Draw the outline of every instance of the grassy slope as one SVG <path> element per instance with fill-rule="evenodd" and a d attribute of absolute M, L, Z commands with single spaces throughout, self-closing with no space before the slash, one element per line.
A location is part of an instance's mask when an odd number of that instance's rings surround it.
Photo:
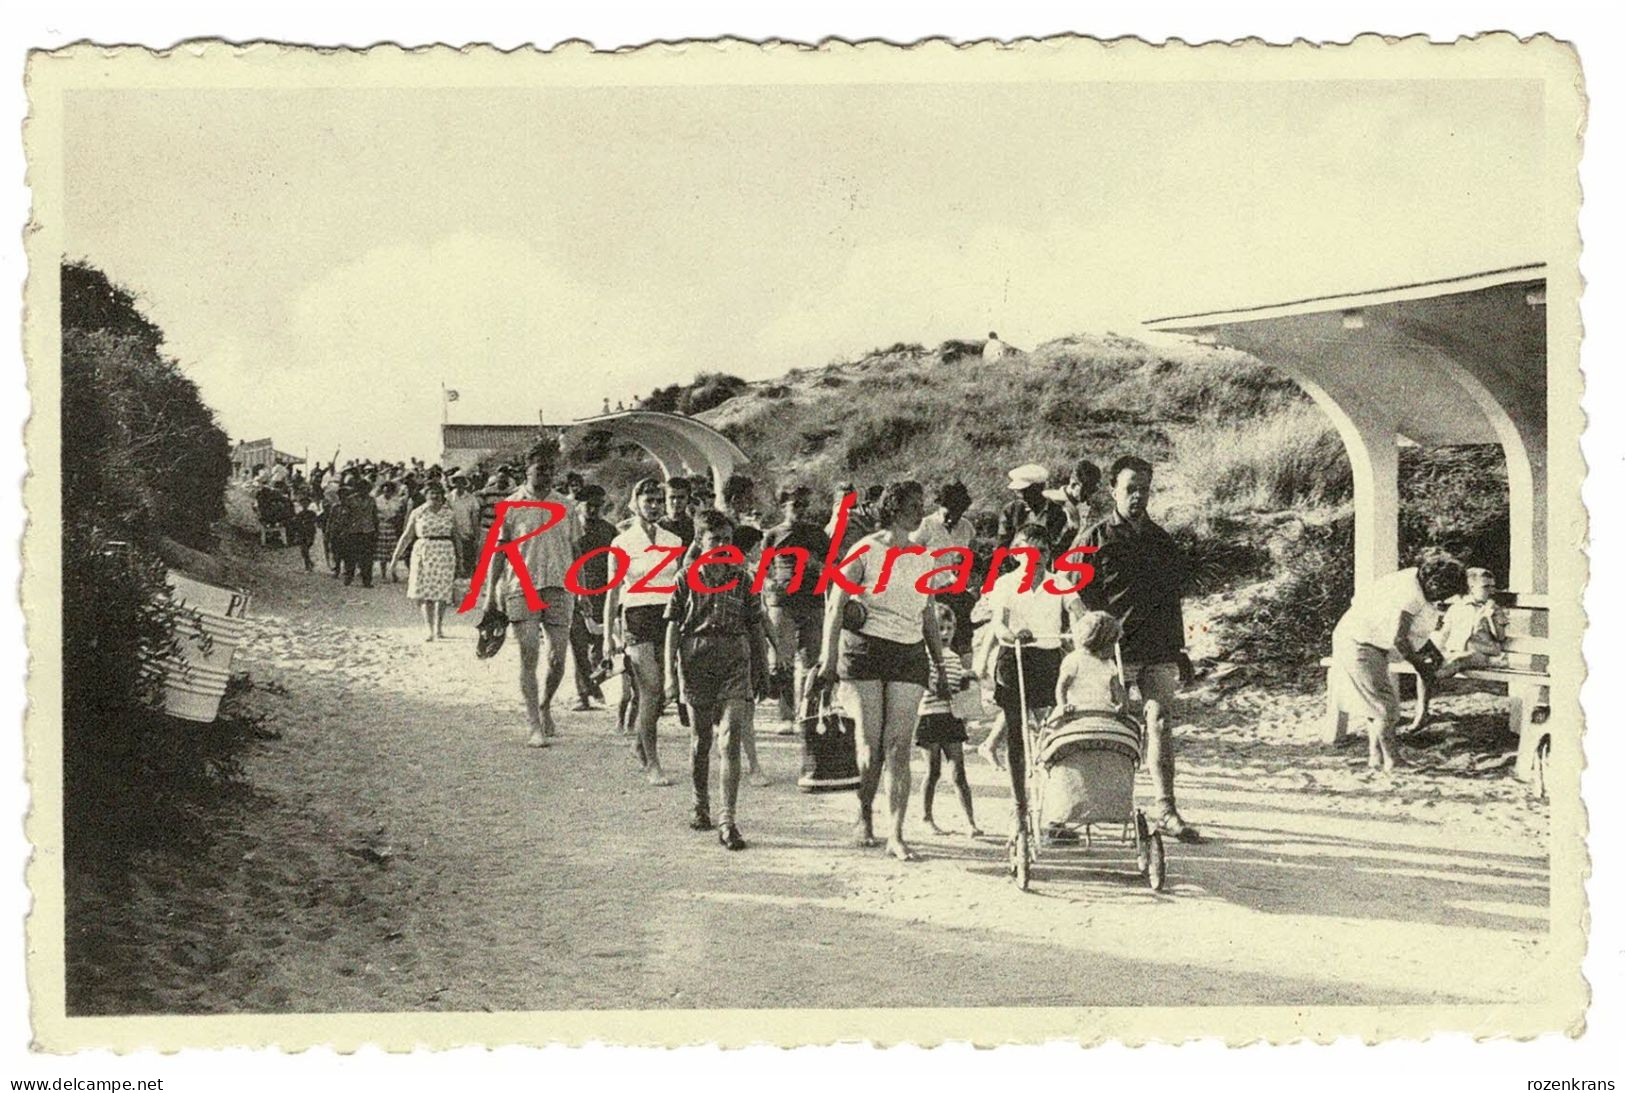
<path fill-rule="evenodd" d="M 1294 384 L 1239 354 L 1193 346 L 1156 350 L 1130 339 L 1109 335 L 1064 339 L 989 365 L 970 357 L 944 364 L 940 353 L 901 347 L 818 369 L 795 370 L 779 381 L 753 385 L 750 391 L 701 416 L 740 444 L 768 483 L 791 477 L 824 489 L 847 475 L 864 484 L 908 476 L 930 483 L 958 475 L 971 490 L 977 510 L 995 511 L 1007 500 L 1006 470 L 1036 460 L 1060 474 L 1081 456 L 1104 465 L 1121 453 L 1137 453 L 1166 469 L 1158 490 L 1173 507 L 1206 495 L 1200 466 L 1169 462 L 1187 438 L 1231 421 L 1264 418 L 1308 404 Z"/>

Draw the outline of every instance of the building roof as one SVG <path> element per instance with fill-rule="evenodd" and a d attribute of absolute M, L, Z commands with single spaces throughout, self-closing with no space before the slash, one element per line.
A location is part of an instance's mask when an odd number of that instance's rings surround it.
<path fill-rule="evenodd" d="M 460 449 L 494 450 L 518 446 L 527 446 L 535 441 L 541 433 L 541 426 L 535 425 L 443 424 L 442 429 L 442 447 L 447 450 Z"/>
<path fill-rule="evenodd" d="M 1194 334 L 1198 340 L 1242 350 L 1319 388 L 1341 404 L 1391 419 L 1402 435 L 1422 444 L 1494 443 L 1500 438 L 1494 419 L 1484 413 L 1484 402 L 1492 398 L 1520 415 L 1544 419 L 1546 399 L 1545 265 L 1534 264 L 1375 290 L 1149 320 L 1146 325 L 1156 331 Z"/>

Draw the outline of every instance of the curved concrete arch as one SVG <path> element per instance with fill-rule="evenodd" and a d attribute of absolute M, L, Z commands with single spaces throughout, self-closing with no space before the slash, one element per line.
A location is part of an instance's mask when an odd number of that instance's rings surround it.
<path fill-rule="evenodd" d="M 1360 391 L 1325 383 L 1313 368 L 1290 355 L 1271 356 L 1267 362 L 1288 376 L 1310 396 L 1332 424 L 1342 442 L 1350 462 L 1356 517 L 1354 529 L 1355 573 L 1357 586 L 1398 568 L 1398 463 L 1397 432 L 1392 415 L 1370 402 Z"/>
<path fill-rule="evenodd" d="M 1448 354 L 1436 349 L 1420 346 L 1437 369 L 1465 391 L 1489 424 L 1503 450 L 1508 477 L 1509 523 L 1510 529 L 1508 587 L 1543 593 L 1547 590 L 1546 437 L 1544 420 L 1530 421 L 1528 415 L 1514 413 L 1523 402 L 1496 394 L 1476 373 Z"/>
<path fill-rule="evenodd" d="M 612 431 L 612 436 L 637 444 L 654 457 L 666 477 L 683 472 L 696 456 L 696 451 L 679 436 L 639 422 L 625 422 Z"/>
<path fill-rule="evenodd" d="M 664 476 L 708 474 L 718 495 L 728 476 L 749 464 L 748 458 L 731 440 L 713 428 L 691 417 L 656 411 L 633 410 L 584 419 L 571 424 L 566 431 L 569 435 L 601 430 L 616 439 L 634 443 L 648 451 L 659 465 Z"/>

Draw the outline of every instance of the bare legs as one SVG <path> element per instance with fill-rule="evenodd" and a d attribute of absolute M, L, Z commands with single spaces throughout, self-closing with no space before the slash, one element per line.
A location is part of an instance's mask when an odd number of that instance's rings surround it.
<path fill-rule="evenodd" d="M 889 827 L 886 843 L 887 852 L 905 862 L 915 858 L 902 836 L 910 786 L 909 750 L 924 688 L 916 684 L 878 681 L 851 681 L 846 684 L 856 695 L 854 714 L 856 746 L 860 778 L 857 841 L 862 845 L 875 845 L 872 810 L 882 774 L 886 772 Z"/>
<path fill-rule="evenodd" d="M 999 710 L 994 717 L 991 731 L 977 750 L 988 762 L 997 768 L 1003 769 L 1004 761 L 1000 758 L 998 749 L 1006 740 L 1008 732 L 1007 720 L 1003 710 Z"/>
<path fill-rule="evenodd" d="M 550 705 L 564 674 L 569 629 L 565 626 L 546 624 L 534 618 L 517 621 L 514 625 L 520 651 L 520 687 L 531 732 L 527 743 L 534 747 L 547 747 L 547 738 L 555 734 L 550 711 Z M 547 670 L 539 689 L 538 677 L 544 633 L 545 637 Z"/>
<path fill-rule="evenodd" d="M 709 759 L 714 733 L 720 753 L 720 775 L 722 807 L 717 819 L 722 827 L 735 823 L 741 772 L 740 766 L 742 742 L 753 720 L 753 702 L 734 700 L 717 707 L 691 708 L 693 723 L 691 734 L 691 770 L 695 812 L 709 814 Z"/>
<path fill-rule="evenodd" d="M 640 642 L 627 647 L 634 682 L 633 715 L 637 733 L 638 748 L 649 782 L 653 785 L 671 785 L 670 779 L 664 775 L 659 761 L 657 747 L 657 724 L 665 694 L 663 666 L 661 660 L 661 645 L 656 642 Z"/>
<path fill-rule="evenodd" d="M 1367 724 L 1368 750 L 1368 768 L 1390 772 L 1397 767 L 1406 765 L 1398 750 L 1396 727 L 1391 720 L 1368 719 Z"/>
<path fill-rule="evenodd" d="M 424 600 L 421 605 L 424 619 L 428 633 L 425 640 L 430 641 L 443 638 L 443 617 L 446 604 L 440 601 Z"/>
<path fill-rule="evenodd" d="M 928 770 L 922 793 L 923 819 L 933 832 L 941 834 L 941 830 L 933 819 L 934 793 L 940 778 L 942 761 L 945 755 L 951 768 L 961 807 L 973 837 L 981 834 L 974 817 L 971 792 L 966 773 L 963 746 L 957 742 L 932 746 L 928 751 Z"/>

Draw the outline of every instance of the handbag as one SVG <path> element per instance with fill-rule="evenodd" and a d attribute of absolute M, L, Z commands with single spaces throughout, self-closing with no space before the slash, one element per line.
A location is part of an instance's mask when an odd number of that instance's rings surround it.
<path fill-rule="evenodd" d="M 480 659 L 490 659 L 501 649 L 505 641 L 509 620 L 508 615 L 492 603 L 486 609 L 477 627 L 478 636 L 475 655 Z"/>
<path fill-rule="evenodd" d="M 861 601 L 854 599 L 847 599 L 843 605 L 841 624 L 843 629 L 860 633 L 867 620 L 868 612 L 866 607 Z"/>
<path fill-rule="evenodd" d="M 614 653 L 600 661 L 591 673 L 592 682 L 601 683 L 615 675 L 626 674 L 630 672 L 630 659 L 628 654 L 623 650 Z"/>

